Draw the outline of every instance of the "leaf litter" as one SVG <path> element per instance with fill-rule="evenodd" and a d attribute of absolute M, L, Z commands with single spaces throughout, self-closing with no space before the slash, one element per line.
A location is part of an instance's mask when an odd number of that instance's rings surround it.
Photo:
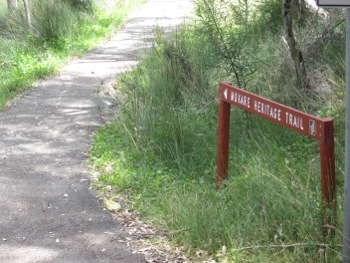
<path fill-rule="evenodd" d="M 108 185 L 101 186 L 96 184 L 93 188 L 97 193 L 96 197 L 104 203 L 105 209 L 110 211 L 115 221 L 116 221 L 123 226 L 128 236 L 124 236 L 117 240 L 116 241 L 124 244 L 131 248 L 132 252 L 142 254 L 148 263 L 213 263 L 219 262 L 216 260 L 204 250 L 193 251 L 190 256 L 188 252 L 184 247 L 172 245 L 169 237 L 180 232 L 190 230 L 186 229 L 166 232 L 161 232 L 155 229 L 151 224 L 146 222 L 142 219 L 142 215 L 135 211 L 127 208 L 130 206 L 127 190 L 126 192 L 116 194 L 115 190 L 112 186 Z M 113 200 L 121 206 L 118 211 L 114 211 L 107 208 L 104 199 Z"/>
<path fill-rule="evenodd" d="M 178 232 L 185 231 L 187 229 L 178 231 L 162 232 L 156 231 L 151 225 L 143 221 L 141 215 L 135 211 L 126 208 L 120 210 L 117 212 L 112 214 L 115 220 L 122 224 L 129 236 L 122 239 L 117 240 L 118 242 L 123 243 L 130 247 L 134 253 L 141 253 L 149 263 L 165 263 L 169 262 L 174 263 L 191 263 L 195 262 L 210 263 L 218 262 L 211 257 L 207 255 L 206 251 L 200 250 L 194 253 L 194 258 L 187 255 L 184 247 L 170 245 L 169 236 Z M 122 197 L 119 197 L 118 202 L 124 205 L 121 206 L 127 207 Z"/>

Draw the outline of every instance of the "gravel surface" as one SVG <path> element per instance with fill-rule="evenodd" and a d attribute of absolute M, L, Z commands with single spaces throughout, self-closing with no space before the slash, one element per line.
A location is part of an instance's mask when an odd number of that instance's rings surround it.
<path fill-rule="evenodd" d="M 129 262 L 146 262 L 142 255 L 134 253 L 117 241 L 126 237 L 126 233 L 121 225 L 115 222 L 110 214 L 104 210 L 101 203 L 90 190 L 90 175 L 85 163 L 88 157 L 87 153 L 94 130 L 104 124 L 118 106 L 108 93 L 116 75 L 128 70 L 137 63 L 141 50 L 151 43 L 154 37 L 152 30 L 156 26 L 171 28 L 184 21 L 191 13 L 192 3 L 188 0 L 151 0 L 131 16 L 124 29 L 117 34 L 109 42 L 102 45 L 82 58 L 73 61 L 63 68 L 60 75 L 42 81 L 29 90 L 23 93 L 20 98 L 12 102 L 8 109 L 0 114 L 0 263 L 39 263 L 53 262 L 57 263 L 70 262 L 78 263 Z"/>

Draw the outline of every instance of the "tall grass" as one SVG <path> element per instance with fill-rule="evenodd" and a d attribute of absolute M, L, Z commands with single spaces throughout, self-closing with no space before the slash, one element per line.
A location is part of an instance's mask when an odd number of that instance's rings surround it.
<path fill-rule="evenodd" d="M 104 37 L 108 37 L 124 20 L 129 11 L 143 1 L 115 1 L 113 5 L 102 0 L 90 1 L 91 0 L 77 1 L 73 0 L 67 1 L 49 1 L 31 0 L 30 5 L 32 20 L 32 29 L 29 28 L 24 11 L 22 6 L 10 13 L 4 0 L 0 4 L 0 110 L 6 106 L 6 101 L 30 86 L 36 80 L 54 73 L 72 56 L 78 56 L 95 46 Z"/>
<path fill-rule="evenodd" d="M 194 54 L 202 52 L 190 36 L 183 35 L 182 37 L 166 41 L 160 35 L 151 55 L 146 61 L 147 67 L 139 67 L 135 73 L 127 74 L 121 79 L 121 83 L 127 83 L 124 91 L 128 99 L 123 108 L 123 113 L 120 117 L 125 127 L 125 135 L 130 137 L 135 144 L 151 150 L 164 161 L 176 159 L 176 163 L 172 161 L 168 164 L 180 170 L 188 171 L 197 170 L 196 164 L 201 164 L 204 160 L 197 160 L 196 150 L 201 149 L 197 156 L 209 160 L 213 154 L 213 150 L 207 140 L 210 133 L 213 136 L 211 140 L 215 140 L 215 131 L 209 129 L 215 124 L 216 118 L 214 112 L 216 105 L 214 99 L 216 95 L 208 84 L 208 76 L 202 66 L 204 62 L 203 57 Z"/>
<path fill-rule="evenodd" d="M 191 252 L 205 249 L 220 262 L 340 262 L 341 251 L 338 245 L 342 243 L 342 197 L 344 126 L 341 102 L 344 98 L 341 78 L 344 68 L 331 66 L 342 61 L 330 45 L 316 47 L 326 55 L 319 58 L 308 52 L 309 67 L 316 72 L 323 71 L 323 81 L 314 76 L 313 83 L 323 83 L 322 89 L 315 84 L 314 94 L 307 96 L 295 86 L 292 64 L 282 38 L 282 33 L 273 26 L 280 19 L 272 14 L 264 19 L 258 15 L 247 26 L 258 28 L 262 25 L 272 25 L 274 30 L 254 35 L 255 43 L 243 50 L 259 50 L 258 61 L 249 60 L 245 65 L 253 63 L 256 67 L 253 75 L 242 75 L 248 89 L 267 97 L 323 117 L 327 116 L 336 118 L 336 140 L 338 188 L 337 199 L 337 216 L 328 215 L 333 221 L 326 221 L 322 208 L 320 182 L 320 162 L 317 142 L 237 109 L 233 109 L 231 121 L 229 178 L 219 191 L 215 190 L 218 94 L 217 82 L 235 79 L 234 72 L 226 69 L 217 55 L 222 50 L 213 50 L 218 46 L 206 32 L 200 23 L 177 30 L 171 38 L 164 39 L 160 34 L 152 50 L 134 71 L 118 79 L 116 86 L 124 95 L 118 118 L 98 133 L 91 151 L 94 167 L 101 172 L 100 182 L 111 185 L 121 191 L 128 189 L 135 208 L 140 211 L 159 228 L 182 230 L 171 237 L 173 241 L 184 246 Z M 221 39 L 234 50 L 237 39 L 225 37 Z M 319 19 L 316 27 L 321 27 L 329 22 Z M 308 29 L 300 27 L 299 35 L 304 37 Z M 342 46 L 343 40 L 340 36 L 334 44 Z M 277 9 L 277 1 L 265 1 Z M 214 34 L 229 34 L 216 28 Z M 324 228 L 325 223 L 332 223 L 335 227 Z M 312 37 L 318 30 L 312 29 Z M 247 34 L 247 39 L 252 40 L 252 36 Z M 282 245 L 293 245 L 288 249 Z"/>

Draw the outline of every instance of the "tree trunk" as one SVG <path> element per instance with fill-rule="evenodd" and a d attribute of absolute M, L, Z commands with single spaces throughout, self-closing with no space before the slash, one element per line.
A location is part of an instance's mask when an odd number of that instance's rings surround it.
<path fill-rule="evenodd" d="M 305 1 L 303 0 L 292 0 L 291 3 L 291 8 L 295 10 L 295 12 L 297 15 L 298 19 L 302 21 L 306 18 L 307 14 L 307 10 Z"/>
<path fill-rule="evenodd" d="M 309 79 L 308 79 L 304 60 L 303 55 L 298 43 L 295 38 L 293 30 L 293 24 L 291 12 L 291 4 L 292 0 L 283 0 L 283 12 L 284 26 L 286 34 L 286 38 L 294 65 L 296 73 L 297 83 L 301 88 L 308 90 L 310 89 Z"/>
<path fill-rule="evenodd" d="M 23 3 L 27 19 L 28 27 L 29 25 L 29 30 L 31 34 L 33 33 L 31 20 L 31 16 L 30 9 L 28 4 L 28 0 L 23 0 Z"/>

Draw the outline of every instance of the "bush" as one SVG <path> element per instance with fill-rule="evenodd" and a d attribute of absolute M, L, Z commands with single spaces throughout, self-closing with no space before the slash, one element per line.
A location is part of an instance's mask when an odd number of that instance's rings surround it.
<path fill-rule="evenodd" d="M 196 13 L 200 20 L 200 30 L 199 34 L 203 37 L 208 44 L 208 51 L 207 56 L 211 56 L 215 62 L 215 66 L 220 66 L 226 73 L 230 81 L 242 88 L 246 88 L 260 64 L 259 60 L 258 43 L 255 30 L 252 24 L 254 18 L 250 5 L 247 0 L 231 1 L 201 0 L 197 2 Z"/>

